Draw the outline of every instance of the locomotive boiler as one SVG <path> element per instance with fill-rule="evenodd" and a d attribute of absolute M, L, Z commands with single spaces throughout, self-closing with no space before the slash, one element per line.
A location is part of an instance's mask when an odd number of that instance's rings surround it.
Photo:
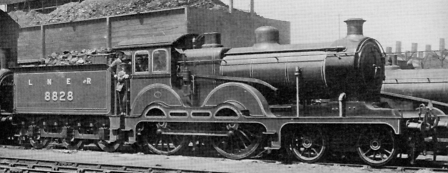
<path fill-rule="evenodd" d="M 2 97 L 1 117 L 11 122 L 12 129 L 7 137 L 19 143 L 41 149 L 51 142 L 72 149 L 80 149 L 83 145 L 92 143 L 107 151 L 114 151 L 124 144 L 130 144 L 157 154 L 176 154 L 190 147 L 195 149 L 210 145 L 221 155 L 233 159 L 244 159 L 265 150 L 285 149 L 290 155 L 304 162 L 317 162 L 331 152 L 336 153 L 356 152 L 365 163 L 375 166 L 380 166 L 390 163 L 400 153 L 408 153 L 412 161 L 425 147 L 420 145 L 422 134 L 433 134 L 433 127 L 440 122 L 429 107 L 420 106 L 420 118 L 417 112 L 401 112 L 380 101 L 380 91 L 384 75 L 384 55 L 381 45 L 374 39 L 363 35 L 362 26 L 365 21 L 361 19 L 348 19 L 347 23 L 348 35 L 326 46 L 279 45 L 279 31 L 272 27 L 261 27 L 255 31 L 256 42 L 252 47 L 228 48 L 220 44 L 220 35 L 216 33 L 176 35 L 164 35 L 148 39 L 131 39 L 120 42 L 113 50 L 129 54 L 129 61 L 122 62 L 130 76 L 126 83 L 125 114 L 118 114 L 115 88 L 116 80 L 108 68 L 112 53 L 96 57 L 95 63 L 83 65 L 51 66 L 46 65 L 6 66 L 0 70 L 2 95 L 9 95 L 14 104 L 7 104 Z M 9 56 L 6 60 L 17 60 Z"/>
<path fill-rule="evenodd" d="M 315 99 L 324 99 L 337 98 L 341 93 L 345 93 L 349 99 L 374 101 L 378 99 L 378 94 L 384 75 L 384 71 L 381 67 L 383 63 L 381 47 L 376 40 L 362 36 L 362 25 L 365 20 L 359 19 L 351 19 L 346 21 L 349 27 L 348 36 L 329 45 L 319 48 L 294 45 L 279 45 L 278 32 L 275 28 L 269 27 L 260 28 L 255 31 L 257 41 L 253 47 L 245 48 L 234 48 L 228 51 L 221 64 L 221 74 L 225 76 L 236 76 L 260 79 L 280 88 L 278 94 L 282 95 L 283 99 L 291 99 L 292 93 L 295 92 L 296 70 L 300 73 L 300 85 L 302 98 Z"/>

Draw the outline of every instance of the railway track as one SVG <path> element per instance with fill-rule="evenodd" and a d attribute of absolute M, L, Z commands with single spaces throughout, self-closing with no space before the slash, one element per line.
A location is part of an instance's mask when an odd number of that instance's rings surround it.
<path fill-rule="evenodd" d="M 439 167 L 441 166 L 433 167 L 413 166 L 385 166 L 378 168 L 371 167 L 367 165 L 362 164 L 358 164 L 332 163 L 316 163 L 316 164 L 328 166 L 334 166 L 353 167 L 362 168 L 368 170 L 376 169 L 381 170 L 395 170 L 401 172 L 414 172 L 420 170 L 426 170 L 432 172 L 448 172 L 448 169 L 445 167 Z"/>
<path fill-rule="evenodd" d="M 123 164 L 107 164 L 82 162 L 62 161 L 57 161 L 45 159 L 36 159 L 16 157 L 2 157 L 0 153 L 0 173 L 32 173 L 59 173 L 63 172 L 86 173 L 128 173 L 133 172 L 156 173 L 218 173 L 219 171 L 186 169 L 170 168 L 166 166 L 159 165 L 153 166 L 131 166 Z M 448 172 L 448 157 L 445 157 L 437 162 L 432 162 L 429 155 L 424 158 L 420 158 L 415 165 L 407 165 L 403 159 L 397 159 L 397 164 L 390 166 L 386 166 L 378 168 L 366 165 L 361 162 L 353 164 L 353 162 L 345 163 L 336 159 L 330 159 L 323 162 L 319 162 L 312 164 L 307 164 L 297 161 L 286 161 L 280 158 L 271 156 L 265 157 L 261 156 L 255 159 L 245 159 L 246 162 L 255 162 L 269 164 L 275 163 L 283 165 L 286 167 L 292 165 L 317 165 L 330 167 L 332 166 L 341 167 L 358 168 L 370 172 L 373 170 L 381 172 L 382 170 L 386 170 L 400 172 L 415 172 L 419 170 L 426 170 L 432 172 Z M 0 145 L 0 148 L 13 149 L 26 152 L 29 151 L 22 146 Z M 77 152 L 72 150 L 58 150 L 56 149 L 52 151 L 64 151 Z M 123 151 L 115 154 L 126 154 L 129 152 Z M 213 156 L 205 156 L 211 159 L 217 159 Z M 186 157 L 192 156 L 191 152 Z M 97 152 L 94 150 L 87 150 L 93 152 Z M 146 154 L 150 157 L 153 154 Z"/>
<path fill-rule="evenodd" d="M 77 173 L 221 173 L 223 172 L 208 171 L 196 170 L 176 169 L 160 167 L 153 167 L 131 166 L 111 164 L 98 164 L 75 162 L 54 161 L 50 160 L 29 159 L 23 158 L 0 157 L 0 173 L 72 173 L 70 172 Z"/>

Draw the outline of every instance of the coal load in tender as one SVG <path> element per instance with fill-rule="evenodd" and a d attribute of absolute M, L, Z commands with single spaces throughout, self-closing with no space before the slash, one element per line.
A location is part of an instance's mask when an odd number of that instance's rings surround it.
<path fill-rule="evenodd" d="M 43 14 L 33 10 L 25 12 L 23 11 L 13 11 L 8 14 L 19 23 L 21 27 L 66 22 L 89 19 L 94 18 L 117 15 L 147 12 L 157 10 L 167 9 L 185 6 L 215 10 L 227 10 L 227 5 L 218 0 L 84 0 L 86 1 L 68 3 L 60 6 L 52 12 L 48 14 Z"/>

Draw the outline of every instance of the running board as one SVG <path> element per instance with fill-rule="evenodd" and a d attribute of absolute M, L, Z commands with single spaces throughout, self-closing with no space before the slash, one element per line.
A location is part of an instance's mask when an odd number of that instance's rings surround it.
<path fill-rule="evenodd" d="M 227 131 L 213 132 L 193 132 L 175 131 L 162 131 L 161 134 L 164 135 L 175 135 L 192 136 L 213 136 L 224 137 L 228 137 L 229 135 Z"/>

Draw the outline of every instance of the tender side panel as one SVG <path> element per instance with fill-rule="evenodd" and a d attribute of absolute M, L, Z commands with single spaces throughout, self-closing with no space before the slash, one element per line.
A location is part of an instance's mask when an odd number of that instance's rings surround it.
<path fill-rule="evenodd" d="M 107 47 L 107 24 L 106 19 L 98 19 L 94 20 L 80 21 L 76 22 L 59 24 L 48 25 L 44 27 L 45 37 L 45 54 L 49 55 L 54 52 L 60 52 L 63 50 L 75 50 L 80 51 L 83 49 L 98 49 L 102 47 Z"/>
<path fill-rule="evenodd" d="M 27 27 L 29 28 L 24 28 L 20 29 L 20 34 L 17 40 L 18 40 L 17 49 L 18 53 L 19 61 L 24 62 L 26 62 L 36 60 L 42 55 L 42 43 L 40 27 Z"/>
<path fill-rule="evenodd" d="M 68 114 L 72 115 L 95 114 L 109 114 L 111 110 L 111 76 L 109 72 L 105 71 L 74 71 L 72 72 L 46 72 L 18 73 L 14 74 L 14 79 L 16 87 L 14 96 L 15 98 L 15 108 L 17 113 L 43 114 Z"/>

